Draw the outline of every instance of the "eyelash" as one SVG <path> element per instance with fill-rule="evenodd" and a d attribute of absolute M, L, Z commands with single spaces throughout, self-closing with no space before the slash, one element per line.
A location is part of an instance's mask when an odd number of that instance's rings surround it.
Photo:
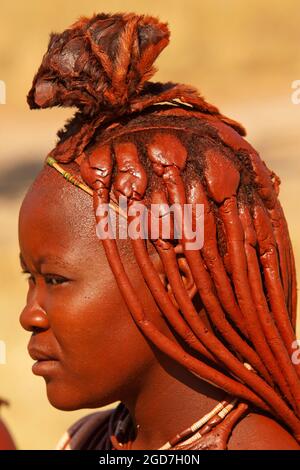
<path fill-rule="evenodd" d="M 45 274 L 43 275 L 45 279 L 47 284 L 52 284 L 50 285 L 56 286 L 65 282 L 68 280 L 62 277 L 56 276 L 49 274 Z M 28 274 L 27 279 L 28 281 L 32 280 L 34 282 L 33 280 L 35 279 L 33 277 L 28 270 L 22 270 L 21 273 L 24 274 Z M 55 279 L 57 282 L 53 284 L 47 282 L 47 279 Z"/>

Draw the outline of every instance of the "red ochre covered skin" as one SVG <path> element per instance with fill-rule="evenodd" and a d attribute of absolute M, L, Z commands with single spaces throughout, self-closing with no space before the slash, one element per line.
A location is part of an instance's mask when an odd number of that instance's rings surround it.
<path fill-rule="evenodd" d="M 157 448 L 167 438 L 174 449 L 299 448 L 300 434 L 300 367 L 291 361 L 295 331 L 297 293 L 294 258 L 286 221 L 278 199 L 279 179 L 244 138 L 245 130 L 240 124 L 222 115 L 216 107 L 208 103 L 190 86 L 171 83 L 162 84 L 149 81 L 154 72 L 153 62 L 169 40 L 168 27 L 154 18 L 131 14 L 101 15 L 80 19 L 61 35 L 53 34 L 28 96 L 30 108 L 76 105 L 78 112 L 58 134 L 60 140 L 50 154 L 66 170 L 75 173 L 92 191 L 96 223 L 100 220 L 97 211 L 98 205 L 123 196 L 129 205 L 155 203 L 204 204 L 204 246 L 199 250 L 188 250 L 188 233 L 184 229 L 180 240 L 164 239 L 162 233 L 151 242 L 152 255 L 142 239 L 131 239 L 129 243 L 137 267 L 147 287 L 148 298 L 132 273 L 124 267 L 118 240 L 101 239 L 101 246 L 119 289 L 119 293 L 141 335 L 129 337 L 127 355 L 137 359 L 123 364 L 119 372 L 124 382 L 115 395 L 110 391 L 96 405 L 102 406 L 116 398 L 126 404 L 133 420 L 140 428 L 124 436 L 113 435 L 118 418 L 126 416 L 126 409 L 118 408 L 104 424 L 98 444 L 101 448 Z M 205 415 L 219 399 L 227 406 L 235 397 L 238 401 L 226 417 L 215 415 L 203 425 L 194 441 L 181 447 L 179 442 L 191 432 L 195 406 Z M 86 362 L 88 371 L 98 373 L 94 353 L 99 347 L 92 333 L 97 330 L 96 317 L 91 317 L 92 325 L 86 334 L 83 320 L 78 348 Z M 154 375 L 160 364 L 142 347 L 141 338 L 175 367 L 179 377 L 185 377 L 187 387 L 183 390 L 180 380 L 174 384 L 169 373 Z M 144 372 L 144 354 L 154 367 L 142 384 L 131 381 L 131 397 L 122 392 L 136 362 Z M 25 230 L 27 211 L 36 196 L 34 188 L 21 212 L 21 238 L 28 239 Z M 56 333 L 62 342 L 77 341 L 71 330 L 60 336 L 62 327 L 68 328 L 67 320 L 59 319 Z M 32 330 L 34 321 L 29 306 L 20 321 L 26 329 Z M 53 169 L 45 168 L 42 173 L 49 177 L 49 186 L 56 184 L 59 175 L 50 173 Z M 79 396 L 86 394 L 87 378 L 78 385 Z M 110 366 L 118 367 L 117 357 L 105 370 L 108 377 L 112 377 Z M 66 407 L 71 405 L 66 394 L 58 395 Z M 90 336 L 90 354 L 86 349 L 85 334 Z M 68 229 L 62 222 L 60 241 Z M 139 408 L 134 401 L 143 399 L 144 406 Z M 111 300 L 101 313 L 107 316 Z M 112 352 L 119 338 L 113 335 Z M 128 221 L 135 222 L 135 216 L 129 214 Z M 54 401 L 58 399 L 49 382 Z M 80 271 L 88 270 L 83 261 Z M 90 386 L 98 384 L 91 377 Z M 42 332 L 51 330 L 49 323 Z M 85 402 L 78 399 L 77 408 Z"/>

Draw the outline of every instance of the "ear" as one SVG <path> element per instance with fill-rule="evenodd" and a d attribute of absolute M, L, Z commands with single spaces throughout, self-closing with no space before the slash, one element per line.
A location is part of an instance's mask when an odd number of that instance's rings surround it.
<path fill-rule="evenodd" d="M 182 245 L 178 244 L 175 248 L 175 252 L 177 257 L 178 267 L 181 278 L 190 299 L 192 300 L 197 292 L 197 288 L 194 281 L 190 268 L 183 254 Z M 166 275 L 163 264 L 157 252 L 156 252 L 151 255 L 151 259 L 156 270 L 164 286 L 168 292 L 171 299 L 176 308 L 179 309 L 179 307 L 176 300 L 171 286 Z"/>

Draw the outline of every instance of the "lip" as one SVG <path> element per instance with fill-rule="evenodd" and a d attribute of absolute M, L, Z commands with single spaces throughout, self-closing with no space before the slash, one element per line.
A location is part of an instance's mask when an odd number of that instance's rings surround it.
<path fill-rule="evenodd" d="M 55 369 L 59 363 L 59 361 L 50 351 L 28 344 L 28 350 L 30 357 L 36 361 L 32 366 L 32 370 L 33 374 L 38 375 L 46 375 Z"/>
<path fill-rule="evenodd" d="M 37 361 L 47 361 L 45 362 L 52 361 L 57 361 L 58 359 L 51 353 L 45 350 L 32 346 L 29 345 L 28 347 L 28 351 L 31 358 Z"/>
<path fill-rule="evenodd" d="M 48 375 L 58 366 L 59 362 L 58 360 L 39 360 L 34 363 L 32 367 L 32 371 L 34 375 L 42 375 L 40 376 Z"/>

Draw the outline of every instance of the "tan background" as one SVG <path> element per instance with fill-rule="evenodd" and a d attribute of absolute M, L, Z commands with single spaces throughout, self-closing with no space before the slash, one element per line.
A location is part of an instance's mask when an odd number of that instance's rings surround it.
<path fill-rule="evenodd" d="M 259 151 L 269 166 L 279 174 L 282 180 L 281 198 L 289 225 L 298 268 L 300 263 L 300 244 L 298 235 L 300 227 L 299 207 L 300 193 L 300 137 L 299 132 L 300 106 L 293 105 L 291 99 L 291 82 L 300 78 L 299 46 L 300 42 L 300 2 L 291 0 L 280 1 L 274 0 L 210 0 L 118 1 L 110 0 L 109 12 L 130 11 L 153 14 L 168 22 L 172 32 L 171 43 L 158 62 L 160 69 L 156 79 L 189 83 L 197 86 L 208 100 L 217 105 L 226 114 L 241 121 L 248 130 L 248 139 Z M 55 0 L 46 3 L 35 0 L 16 2 L 2 0 L 0 7 L 0 79 L 7 83 L 7 105 L 0 105 L 0 205 L 1 221 L 0 242 L 1 246 L 0 283 L 0 339 L 5 341 L 7 346 L 7 365 L 0 365 L 1 382 L 0 393 L 11 401 L 11 407 L 1 411 L 13 431 L 20 449 L 52 449 L 65 427 L 87 411 L 61 412 L 51 407 L 46 398 L 44 380 L 31 374 L 31 362 L 25 349 L 30 336 L 20 328 L 18 317 L 25 300 L 26 284 L 20 273 L 18 262 L 17 219 L 21 199 L 47 153 L 55 144 L 56 132 L 74 111 L 61 109 L 31 111 L 27 108 L 26 97 L 34 74 L 46 49 L 50 31 L 60 32 L 74 22 L 79 16 L 106 11 L 108 2 L 101 1 Z"/>

